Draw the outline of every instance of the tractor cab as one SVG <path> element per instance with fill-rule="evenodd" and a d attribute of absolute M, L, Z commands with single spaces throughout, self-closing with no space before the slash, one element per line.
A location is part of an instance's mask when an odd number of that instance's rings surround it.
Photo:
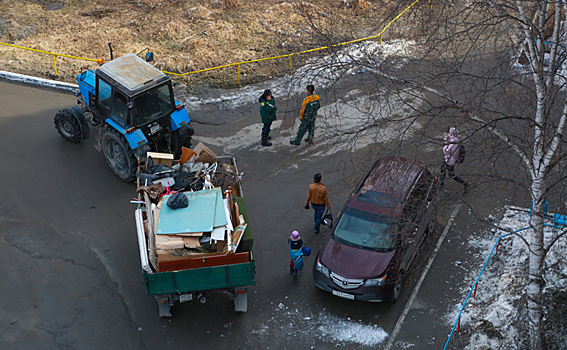
<path fill-rule="evenodd" d="M 194 132 L 186 109 L 175 101 L 171 78 L 135 54 L 127 54 L 103 64 L 98 70 L 88 70 L 78 75 L 80 110 L 76 107 L 61 111 L 56 115 L 55 122 L 56 128 L 64 139 L 75 143 L 87 138 L 90 133 L 88 123 L 102 126 L 98 139 L 98 149 L 102 150 L 112 170 L 125 181 L 134 181 L 136 172 L 132 168 L 138 161 L 145 162 L 147 151 L 173 153 L 177 158 L 181 153 L 181 146 L 190 147 L 191 137 Z"/>

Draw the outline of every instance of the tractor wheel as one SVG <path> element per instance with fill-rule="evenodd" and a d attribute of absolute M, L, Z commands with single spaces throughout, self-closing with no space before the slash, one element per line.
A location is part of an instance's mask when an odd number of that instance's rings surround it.
<path fill-rule="evenodd" d="M 75 143 L 79 143 L 82 139 L 82 133 L 81 128 L 79 122 L 69 109 L 59 110 L 54 119 L 55 128 L 62 137 L 64 139 L 71 142 Z"/>
<path fill-rule="evenodd" d="M 135 180 L 137 171 L 137 163 L 135 155 L 124 137 L 116 130 L 108 128 L 104 133 L 101 140 L 103 153 L 109 166 L 116 175 L 122 180 L 126 182 L 132 182 Z"/>

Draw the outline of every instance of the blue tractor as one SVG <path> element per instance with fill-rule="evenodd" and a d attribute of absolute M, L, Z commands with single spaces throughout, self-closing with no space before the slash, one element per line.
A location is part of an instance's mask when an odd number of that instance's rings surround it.
<path fill-rule="evenodd" d="M 147 62 L 135 54 L 127 54 L 101 65 L 97 70 L 88 70 L 78 75 L 79 90 L 77 94 L 79 106 L 59 111 L 54 118 L 55 128 L 65 140 L 77 143 L 90 137 L 90 126 L 100 126 L 95 147 L 98 151 L 102 151 L 108 164 L 114 173 L 123 181 L 130 182 L 136 180 L 138 164 L 145 164 L 147 151 L 173 153 L 175 158 L 179 158 L 182 146 L 189 148 L 194 131 L 184 105 L 180 105 L 174 98 L 172 79 L 148 63 L 154 55 L 147 54 Z"/>

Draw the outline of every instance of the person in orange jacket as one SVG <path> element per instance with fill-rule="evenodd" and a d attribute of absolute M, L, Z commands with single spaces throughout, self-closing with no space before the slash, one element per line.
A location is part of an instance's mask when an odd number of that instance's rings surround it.
<path fill-rule="evenodd" d="M 315 212 L 314 215 L 314 234 L 317 235 L 320 231 L 320 226 L 322 219 L 322 217 L 326 207 L 331 208 L 328 198 L 327 189 L 325 185 L 321 183 L 322 175 L 318 173 L 314 175 L 314 183 L 310 184 L 309 189 L 308 195 L 307 199 L 305 203 L 305 209 L 309 209 L 309 204 L 311 201 L 311 206 Z"/>

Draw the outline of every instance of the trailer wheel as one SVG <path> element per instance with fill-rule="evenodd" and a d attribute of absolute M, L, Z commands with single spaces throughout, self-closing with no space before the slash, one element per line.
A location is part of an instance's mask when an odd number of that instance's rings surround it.
<path fill-rule="evenodd" d="M 158 314 L 160 318 L 165 317 L 171 317 L 171 307 L 168 300 L 166 299 L 166 300 L 157 302 L 158 308 Z"/>
<path fill-rule="evenodd" d="M 108 127 L 103 135 L 101 140 L 103 153 L 109 166 L 116 175 L 122 180 L 126 182 L 133 182 L 136 177 L 136 171 L 137 163 L 135 155 L 124 137 L 117 131 Z"/>
<path fill-rule="evenodd" d="M 79 122 L 69 109 L 59 110 L 55 116 L 54 119 L 55 128 L 64 140 L 75 143 L 79 143 L 82 139 L 82 133 L 81 128 Z"/>
<path fill-rule="evenodd" d="M 238 312 L 247 312 L 247 290 L 245 289 L 243 290 L 236 290 L 234 293 L 234 301 L 235 311 Z"/>

